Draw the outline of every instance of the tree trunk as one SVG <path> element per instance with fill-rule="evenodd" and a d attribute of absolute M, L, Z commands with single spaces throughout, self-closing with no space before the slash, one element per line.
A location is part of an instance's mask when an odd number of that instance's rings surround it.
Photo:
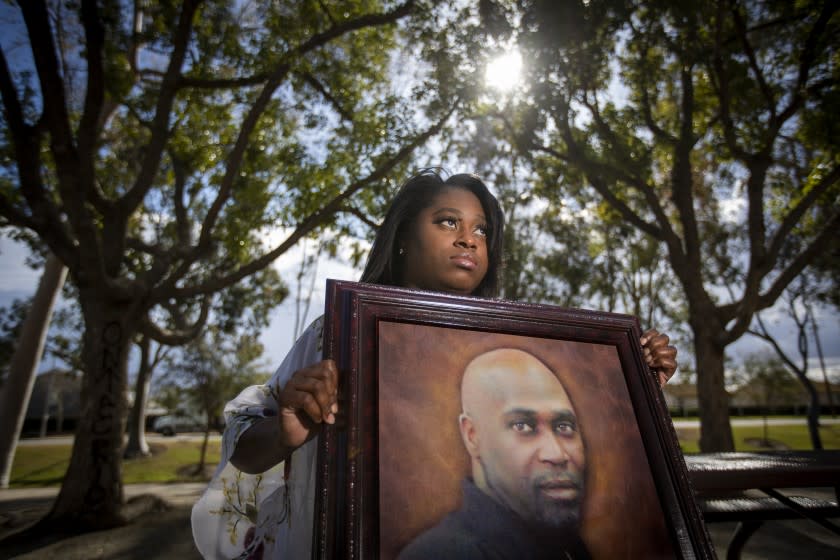
<path fill-rule="evenodd" d="M 725 387 L 724 364 L 724 347 L 715 341 L 713 327 L 701 320 L 692 321 L 692 326 L 697 367 L 697 383 L 700 425 L 700 452 L 734 451 L 734 442 L 730 425 L 729 400 Z"/>
<path fill-rule="evenodd" d="M 39 436 L 42 439 L 46 437 L 48 424 L 50 413 L 50 404 L 54 397 L 54 387 L 55 375 L 50 375 L 50 376 L 46 383 L 44 403 L 43 405 L 40 425 Z"/>
<path fill-rule="evenodd" d="M 811 322 L 812 330 L 817 352 L 819 359 L 827 396 L 829 408 L 832 417 L 836 417 L 836 413 L 831 386 L 827 374 L 827 369 L 825 365 L 824 356 L 821 344 L 821 340 L 819 334 L 818 326 L 816 322 L 813 312 L 811 315 Z M 819 401 L 817 401 L 817 405 L 819 408 Z"/>
<path fill-rule="evenodd" d="M 210 417 L 208 413 L 207 420 L 205 427 L 205 431 L 202 445 L 200 455 L 199 463 L 196 468 L 196 475 L 200 476 L 203 474 L 206 460 L 206 453 L 208 445 L 209 438 L 209 434 L 211 429 L 210 424 Z"/>
<path fill-rule="evenodd" d="M 765 406 L 763 413 L 763 434 L 761 444 L 763 446 L 769 446 L 770 442 L 769 438 L 768 419 L 767 409 Z"/>
<path fill-rule="evenodd" d="M 11 359 L 8 378 L 0 394 L 0 488 L 8 488 L 11 469 L 16 449 L 44 346 L 55 301 L 66 279 L 67 269 L 58 258 L 51 254 L 47 258 L 44 271 L 30 309 L 22 326 L 18 344 Z"/>
<path fill-rule="evenodd" d="M 145 437 L 145 414 L 148 398 L 151 376 L 151 371 L 149 355 L 149 339 L 143 335 L 138 344 L 141 352 L 140 363 L 136 377 L 134 394 L 135 394 L 134 402 L 129 414 L 128 427 L 128 441 L 123 456 L 127 458 L 141 457 L 150 455 L 150 449 Z"/>
<path fill-rule="evenodd" d="M 86 368 L 82 381 L 81 410 L 69 466 L 60 491 L 52 510 L 44 521 L 46 524 L 73 531 L 98 530 L 123 525 L 126 521 L 121 511 L 123 503 L 123 486 L 121 478 L 122 451 L 126 417 L 127 362 L 132 339 L 137 330 L 139 321 L 134 308 L 114 302 L 105 301 L 94 289 L 79 293 L 86 322 L 82 358 Z"/>
<path fill-rule="evenodd" d="M 817 450 L 823 449 L 821 438 L 819 431 L 819 417 L 820 407 L 818 394 L 813 384 L 803 371 L 796 370 L 796 376 L 805 388 L 809 398 L 809 403 L 807 407 L 807 421 L 809 433 L 813 448 Z"/>

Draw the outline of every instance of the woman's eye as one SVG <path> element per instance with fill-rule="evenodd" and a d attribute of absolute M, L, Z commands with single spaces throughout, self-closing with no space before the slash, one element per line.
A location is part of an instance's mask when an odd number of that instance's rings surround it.
<path fill-rule="evenodd" d="M 485 226 L 479 226 L 475 229 L 475 233 L 483 237 L 487 237 L 487 227 Z"/>
<path fill-rule="evenodd" d="M 453 229 L 457 227 L 457 219 L 453 218 L 443 218 L 440 223 L 444 225 L 449 228 Z"/>

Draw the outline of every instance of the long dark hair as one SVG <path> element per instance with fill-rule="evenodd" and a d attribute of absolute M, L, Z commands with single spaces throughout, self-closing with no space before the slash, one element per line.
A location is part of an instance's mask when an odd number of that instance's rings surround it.
<path fill-rule="evenodd" d="M 504 216 L 498 202 L 481 179 L 473 174 L 454 174 L 444 180 L 436 169 L 422 171 L 408 179 L 397 192 L 376 235 L 360 282 L 389 285 L 402 285 L 402 260 L 398 253 L 398 241 L 409 232 L 419 213 L 430 205 L 440 192 L 453 187 L 469 191 L 478 198 L 488 222 L 487 242 L 488 258 L 487 273 L 472 295 L 484 297 L 497 297 L 498 291 L 503 239 Z"/>

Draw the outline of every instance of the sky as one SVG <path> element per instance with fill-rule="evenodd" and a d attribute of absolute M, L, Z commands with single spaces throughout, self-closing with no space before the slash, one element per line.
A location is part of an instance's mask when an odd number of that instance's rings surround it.
<path fill-rule="evenodd" d="M 273 311 L 270 325 L 261 335 L 265 349 L 265 360 L 272 370 L 277 367 L 293 344 L 295 316 L 294 284 L 302 252 L 301 247 L 297 246 L 277 260 L 274 265 L 292 289 L 292 293 L 285 302 Z M 6 307 L 16 298 L 30 297 L 34 292 L 40 277 L 40 271 L 33 270 L 24 264 L 29 250 L 23 245 L 0 235 L 0 306 Z M 326 279 L 357 280 L 361 271 L 335 259 L 324 259 L 319 262 L 317 278 L 308 316 L 304 322 L 304 327 L 324 311 Z M 830 376 L 840 376 L 840 315 L 832 309 L 824 308 L 818 310 L 821 340 Z M 795 331 L 792 323 L 773 310 L 764 311 L 766 324 L 779 339 L 783 347 L 797 357 Z M 735 363 L 740 363 L 746 355 L 758 352 L 771 352 L 768 345 L 752 336 L 746 335 L 726 350 Z M 809 375 L 817 379 L 821 378 L 815 350 L 812 346 Z M 41 363 L 41 372 L 62 365 L 53 359 L 48 359 Z M 680 354 L 678 360 L 690 360 L 690 348 L 678 347 Z M 57 305 L 67 305 L 61 301 Z"/>

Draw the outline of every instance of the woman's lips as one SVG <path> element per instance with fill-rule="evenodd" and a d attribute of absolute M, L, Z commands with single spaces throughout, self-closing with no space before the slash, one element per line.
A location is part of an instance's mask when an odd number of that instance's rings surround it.
<path fill-rule="evenodd" d="M 474 256 L 467 253 L 452 256 L 451 258 L 452 262 L 457 266 L 464 269 L 469 270 L 475 270 L 477 267 L 477 263 Z"/>

